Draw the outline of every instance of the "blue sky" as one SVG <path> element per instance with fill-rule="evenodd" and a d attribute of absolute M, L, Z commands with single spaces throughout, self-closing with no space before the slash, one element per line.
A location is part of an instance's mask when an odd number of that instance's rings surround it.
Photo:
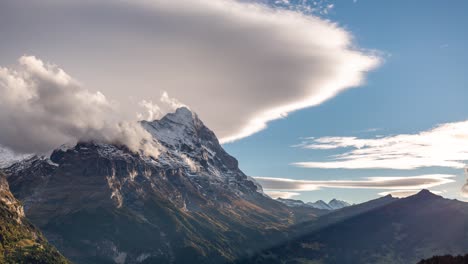
<path fill-rule="evenodd" d="M 328 156 L 341 152 L 334 150 L 307 150 L 291 147 L 301 142 L 301 137 L 352 136 L 371 138 L 377 135 L 411 134 L 430 129 L 440 123 L 463 121 L 468 119 L 468 109 L 465 102 L 468 97 L 468 76 L 466 72 L 468 65 L 468 53 L 466 49 L 468 38 L 465 27 L 468 23 L 465 13 L 468 7 L 466 1 L 451 1 L 450 4 L 440 1 L 371 1 L 361 0 L 356 2 L 350 1 L 329 2 L 335 6 L 325 17 L 339 24 L 353 33 L 356 42 L 361 47 L 378 50 L 384 54 L 384 63 L 376 70 L 368 74 L 366 84 L 360 87 L 348 90 L 320 105 L 292 113 L 286 118 L 272 122 L 267 129 L 249 137 L 224 146 L 228 151 L 238 158 L 242 169 L 249 175 L 301 179 L 352 179 L 371 176 L 400 176 L 430 173 L 445 173 L 458 175 L 456 183 L 442 185 L 432 189 L 448 191 L 442 195 L 460 199 L 459 190 L 464 181 L 462 170 L 449 168 L 429 168 L 410 170 L 372 169 L 325 169 L 297 168 L 289 163 L 307 160 L 322 160 Z M 354 202 L 358 202 L 378 197 L 379 190 L 327 189 L 304 192 L 294 198 L 309 200 L 338 198 Z"/>

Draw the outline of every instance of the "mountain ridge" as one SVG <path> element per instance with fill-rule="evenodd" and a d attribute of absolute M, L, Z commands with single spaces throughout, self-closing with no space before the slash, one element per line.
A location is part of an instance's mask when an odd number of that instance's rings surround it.
<path fill-rule="evenodd" d="M 341 209 L 350 206 L 350 204 L 344 201 L 338 200 L 334 198 L 328 203 L 327 203 L 322 200 L 318 200 L 315 202 L 308 202 L 306 203 L 301 200 L 291 199 L 279 198 L 275 199 L 285 204 L 290 207 L 310 207 L 318 209 L 323 210 L 331 211 Z"/>
<path fill-rule="evenodd" d="M 287 242 L 262 252 L 255 257 L 239 263 L 280 263 L 284 262 L 299 263 L 307 262 L 332 263 L 416 263 L 420 260 L 436 255 L 450 254 L 455 255 L 464 253 L 468 245 L 468 203 L 444 198 L 427 190 L 423 190 L 412 196 L 398 199 L 387 196 L 365 203 L 348 207 L 326 215 L 315 221 L 304 223 L 297 228 L 298 233 L 307 231 L 298 235 Z M 355 210 L 359 207 L 363 208 L 378 202 L 379 206 L 372 206 L 364 210 Z M 445 216 L 451 216 L 448 223 Z"/>

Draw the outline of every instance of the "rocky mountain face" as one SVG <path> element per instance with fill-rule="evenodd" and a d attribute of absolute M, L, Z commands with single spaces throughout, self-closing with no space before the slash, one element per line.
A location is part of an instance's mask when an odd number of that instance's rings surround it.
<path fill-rule="evenodd" d="M 311 207 L 305 203 L 301 200 L 292 199 L 278 198 L 276 200 L 290 207 Z"/>
<path fill-rule="evenodd" d="M 290 207 L 306 207 L 318 209 L 322 210 L 331 211 L 341 209 L 345 207 L 350 206 L 350 204 L 344 201 L 333 199 L 328 203 L 324 202 L 323 200 L 319 200 L 315 202 L 310 202 L 304 203 L 304 202 L 300 200 L 290 199 L 277 198 L 277 200 L 281 202 Z"/>
<path fill-rule="evenodd" d="M 332 210 L 332 209 L 329 204 L 325 202 L 322 200 L 318 200 L 315 202 L 309 202 L 306 204 L 312 207 L 321 209 L 326 210 Z"/>
<path fill-rule="evenodd" d="M 12 192 L 24 203 L 26 216 L 43 231 L 46 236 L 63 254 L 76 263 L 223 263 L 251 254 L 284 238 L 284 230 L 290 225 L 317 217 L 315 211 L 302 209 L 295 210 L 266 196 L 259 185 L 239 169 L 237 160 L 224 151 L 213 132 L 207 128 L 197 116 L 186 108 L 180 108 L 175 113 L 169 114 L 160 120 L 141 123 L 160 145 L 161 153 L 157 158 L 152 158 L 130 151 L 124 146 L 87 142 L 82 142 L 73 147 L 65 147 L 55 150 L 49 158 L 33 157 L 13 165 L 6 169 Z"/>
<path fill-rule="evenodd" d="M 244 261 L 243 263 L 369 263 L 416 263 L 420 260 L 435 255 L 455 254 L 465 254 L 468 247 L 468 203 L 455 200 L 448 200 L 424 190 L 416 195 L 401 199 L 396 199 L 389 196 L 355 206 L 351 206 L 326 215 L 318 220 L 302 224 L 297 229 L 302 231 L 300 236 L 281 245 L 267 250 L 253 258 Z"/>
<path fill-rule="evenodd" d="M 50 264 L 57 263 L 69 263 L 57 250 L 48 243 L 39 230 L 38 230 L 25 219 L 24 211 L 21 204 L 13 195 L 10 191 L 5 175 L 0 171 L 0 263 L 46 263 Z"/>
<path fill-rule="evenodd" d="M 338 200 L 336 199 L 332 199 L 328 204 L 328 206 L 332 209 L 330 210 L 335 210 L 342 209 L 342 208 L 350 206 L 350 204 L 344 201 Z"/>

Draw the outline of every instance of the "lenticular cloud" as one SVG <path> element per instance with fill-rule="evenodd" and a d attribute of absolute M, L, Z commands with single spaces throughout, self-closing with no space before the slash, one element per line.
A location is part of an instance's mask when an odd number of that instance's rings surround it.
<path fill-rule="evenodd" d="M 104 142 L 125 144 L 134 151 L 142 150 L 153 156 L 157 155 L 157 147 L 150 134 L 137 123 L 118 119 L 115 108 L 101 92 L 91 92 L 81 87 L 79 83 L 61 69 L 55 65 L 47 64 L 33 56 L 22 56 L 19 60 L 19 65 L 16 69 L 0 67 L 0 125 L 0 144 L 20 153 L 37 153 L 46 152 L 64 143 L 73 143 L 80 140 L 95 140 Z"/>
<path fill-rule="evenodd" d="M 26 50 L 34 50 L 38 55 L 47 54 L 57 62 L 70 67 L 90 89 L 96 87 L 113 100 L 118 101 L 125 114 L 135 115 L 134 106 L 143 99 L 142 106 L 146 108 L 145 114 L 154 118 L 158 113 L 158 109 L 149 103 L 160 101 L 161 92 L 167 91 L 169 95 L 190 106 L 218 136 L 221 142 L 231 142 L 251 135 L 267 127 L 268 122 L 284 117 L 291 112 L 320 104 L 347 89 L 361 85 L 365 80 L 366 74 L 379 65 L 380 56 L 356 46 L 353 40 L 353 34 L 339 25 L 323 18 L 289 10 L 276 9 L 253 1 L 218 0 L 135 0 L 115 1 L 111 0 L 91 1 L 21 1 L 3 0 L 9 2 L 0 9 L 0 16 L 4 22 L 0 24 L 0 30 L 10 37 L 0 41 L 0 49 L 22 53 Z M 17 39 L 32 40 L 25 41 L 18 47 Z M 38 32 L 34 38 L 30 32 Z"/>

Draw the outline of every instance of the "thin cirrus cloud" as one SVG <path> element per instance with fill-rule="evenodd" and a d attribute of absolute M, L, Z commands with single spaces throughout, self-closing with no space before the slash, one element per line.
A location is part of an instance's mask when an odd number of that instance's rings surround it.
<path fill-rule="evenodd" d="M 289 10 L 277 9 L 250 1 L 218 0 L 187 0 L 169 1 L 165 0 L 99 1 L 34 1 L 30 2 L 5 0 L 0 11 L 0 31 L 9 36 L 0 42 L 0 58 L 30 52 L 64 66 L 95 92 L 99 90 L 113 101 L 117 101 L 127 116 L 135 116 L 138 103 L 147 110 L 144 114 L 154 118 L 159 113 L 153 102 L 159 102 L 161 92 L 166 91 L 195 111 L 223 142 L 230 142 L 246 137 L 266 128 L 269 121 L 284 117 L 290 112 L 320 104 L 347 89 L 363 84 L 367 73 L 379 65 L 382 59 L 374 52 L 361 49 L 353 42 L 353 34 L 337 24 L 319 17 Z"/>
<path fill-rule="evenodd" d="M 402 134 L 398 135 L 374 138 L 338 137 L 329 137 L 313 138 L 299 145 L 299 147 L 315 150 L 345 149 L 343 153 L 337 155 L 331 156 L 329 161 L 299 162 L 293 163 L 293 165 L 306 168 L 347 169 L 401 169 L 405 170 L 436 166 L 454 168 L 463 168 L 468 158 L 468 148 L 465 146 L 468 139 L 468 121 L 448 123 L 439 125 L 432 129 L 415 134 Z"/>
<path fill-rule="evenodd" d="M 431 174 L 427 175 L 412 176 L 398 177 L 371 177 L 358 180 L 299 180 L 284 178 L 260 177 L 255 177 L 255 180 L 260 183 L 267 192 L 272 191 L 294 192 L 301 191 L 309 191 L 318 190 L 324 188 L 366 189 L 377 189 L 401 191 L 403 190 L 408 191 L 427 189 L 453 182 L 454 182 L 455 175 L 439 174 Z"/>
<path fill-rule="evenodd" d="M 271 190 L 266 191 L 264 192 L 269 196 L 274 199 L 280 198 L 285 199 L 289 199 L 294 197 L 300 195 L 300 193 L 294 192 L 277 191 Z"/>

